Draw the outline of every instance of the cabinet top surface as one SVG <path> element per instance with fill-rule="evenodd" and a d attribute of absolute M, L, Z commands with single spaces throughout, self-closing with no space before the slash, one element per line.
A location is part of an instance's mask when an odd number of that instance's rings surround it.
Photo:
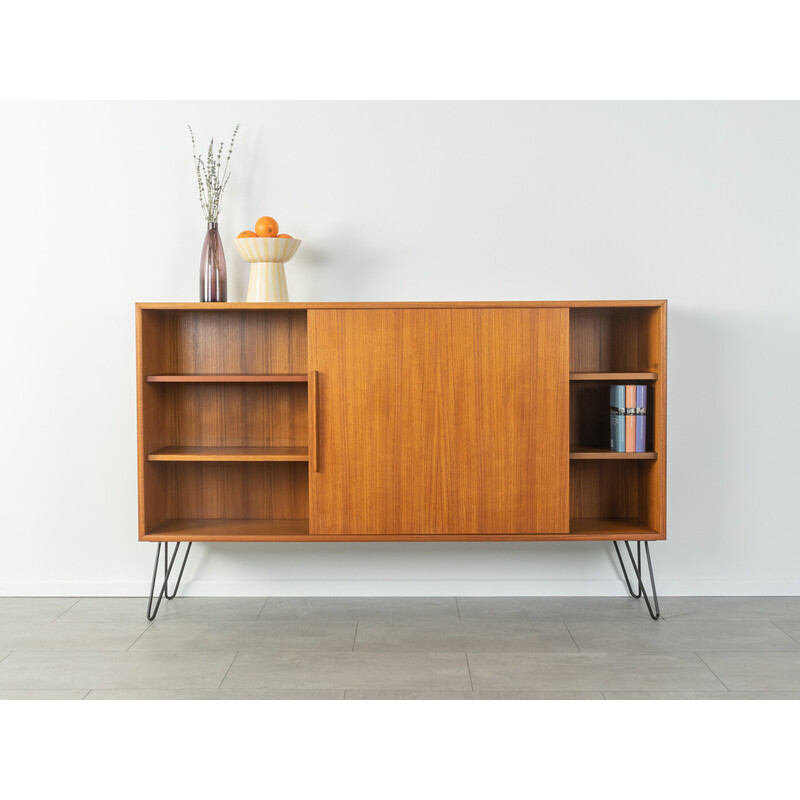
<path fill-rule="evenodd" d="M 278 303 L 216 303 L 212 302 L 174 303 L 136 303 L 136 308 L 144 310 L 192 310 L 215 311 L 238 310 L 293 310 L 316 309 L 371 309 L 394 308 L 540 308 L 557 307 L 568 308 L 593 307 L 597 308 L 620 307 L 655 307 L 666 306 L 667 300 L 574 300 L 572 301 L 505 301 L 459 302 L 454 301 L 438 302 L 342 302 L 328 303 L 316 302 L 300 303 L 296 302 Z"/>

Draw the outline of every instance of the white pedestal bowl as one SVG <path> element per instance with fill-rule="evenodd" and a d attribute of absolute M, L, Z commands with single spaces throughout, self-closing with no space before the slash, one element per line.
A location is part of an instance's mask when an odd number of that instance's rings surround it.
<path fill-rule="evenodd" d="M 301 243 L 300 239 L 270 237 L 235 238 L 235 246 L 240 256 L 251 265 L 246 302 L 289 302 L 284 266 L 296 253 Z"/>

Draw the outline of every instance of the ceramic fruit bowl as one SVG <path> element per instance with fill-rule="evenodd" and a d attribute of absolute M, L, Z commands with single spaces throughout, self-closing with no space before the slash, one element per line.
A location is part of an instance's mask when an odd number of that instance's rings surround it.
<path fill-rule="evenodd" d="M 249 237 L 234 239 L 237 251 L 244 260 L 251 263 L 251 267 L 246 302 L 288 302 L 288 293 L 285 275 L 284 264 L 292 258 L 301 244 L 301 240 L 276 237 Z"/>

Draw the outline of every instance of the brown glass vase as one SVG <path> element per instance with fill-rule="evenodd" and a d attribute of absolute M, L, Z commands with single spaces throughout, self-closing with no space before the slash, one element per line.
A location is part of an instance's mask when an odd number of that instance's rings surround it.
<path fill-rule="evenodd" d="M 200 302 L 226 302 L 227 296 L 226 262 L 221 239 L 216 222 L 209 222 L 207 231 L 202 250 L 200 273 Z"/>

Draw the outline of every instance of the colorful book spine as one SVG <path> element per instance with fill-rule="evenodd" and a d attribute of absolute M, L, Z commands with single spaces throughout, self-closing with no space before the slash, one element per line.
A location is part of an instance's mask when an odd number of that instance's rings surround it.
<path fill-rule="evenodd" d="M 625 385 L 625 392 L 625 452 L 636 452 L 636 385 Z"/>
<path fill-rule="evenodd" d="M 636 423 L 636 443 L 635 452 L 640 453 L 646 452 L 646 411 L 647 387 L 644 385 L 636 385 L 636 413 L 635 417 Z"/>
<path fill-rule="evenodd" d="M 610 449 L 616 452 L 625 452 L 625 385 L 610 385 Z"/>

